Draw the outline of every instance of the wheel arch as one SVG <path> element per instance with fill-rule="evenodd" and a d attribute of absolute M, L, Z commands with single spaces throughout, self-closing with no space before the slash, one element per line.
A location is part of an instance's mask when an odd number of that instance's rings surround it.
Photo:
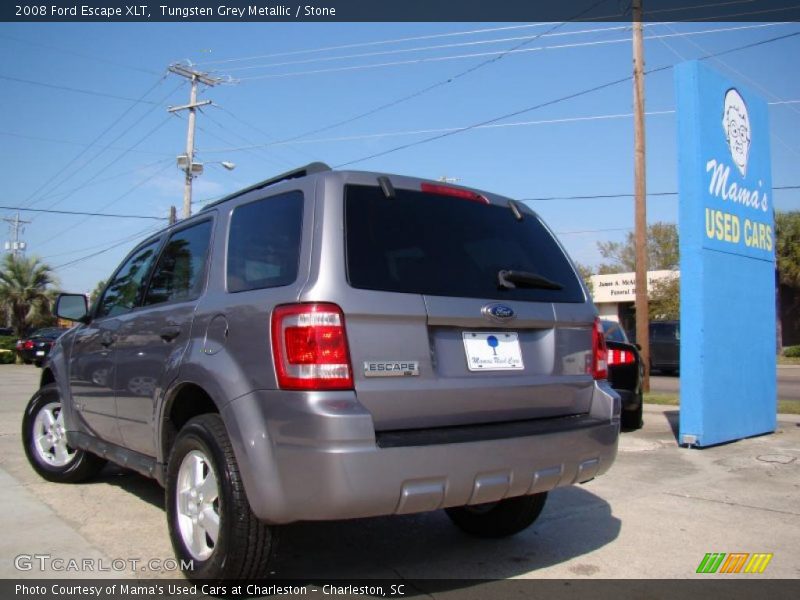
<path fill-rule="evenodd" d="M 220 406 L 210 393 L 203 387 L 193 382 L 183 382 L 170 389 L 162 406 L 158 430 L 158 462 L 166 465 L 173 445 L 179 431 L 189 420 L 199 415 L 212 413 L 221 414 Z"/>

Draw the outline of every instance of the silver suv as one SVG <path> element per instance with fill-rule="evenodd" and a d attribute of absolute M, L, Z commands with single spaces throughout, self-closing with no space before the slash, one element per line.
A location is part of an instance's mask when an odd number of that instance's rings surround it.
<path fill-rule="evenodd" d="M 515 534 L 537 520 L 549 489 L 587 481 L 608 470 L 616 455 L 621 403 L 606 381 L 606 348 L 596 312 L 570 260 L 541 219 L 524 205 L 494 194 L 402 176 L 333 170 L 319 162 L 253 186 L 205 207 L 201 212 L 146 239 L 126 257 L 90 310 L 83 295 L 61 295 L 56 313 L 79 323 L 57 341 L 22 422 L 25 451 L 34 469 L 50 481 L 77 482 L 92 476 L 108 460 L 158 480 L 165 487 L 167 520 L 176 557 L 190 561 L 189 578 L 239 578 L 265 575 L 275 545 L 278 525 L 300 520 L 331 520 L 445 509 L 455 525 L 474 535 L 492 537 Z"/>

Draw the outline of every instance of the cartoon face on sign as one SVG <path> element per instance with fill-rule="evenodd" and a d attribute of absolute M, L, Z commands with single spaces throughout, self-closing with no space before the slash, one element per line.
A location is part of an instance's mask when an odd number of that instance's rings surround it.
<path fill-rule="evenodd" d="M 746 175 L 749 150 L 751 141 L 749 116 L 744 100 L 736 89 L 730 88 L 724 98 L 723 127 L 732 158 L 742 176 Z"/>

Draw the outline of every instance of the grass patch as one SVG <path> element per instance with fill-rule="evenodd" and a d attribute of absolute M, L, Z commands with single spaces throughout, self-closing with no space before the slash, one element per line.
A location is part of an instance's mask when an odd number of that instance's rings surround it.
<path fill-rule="evenodd" d="M 777 365 L 800 365 L 800 357 L 794 357 L 780 356 L 780 354 L 777 358 Z"/>
<path fill-rule="evenodd" d="M 679 396 L 676 394 L 650 393 L 646 393 L 644 396 L 644 402 L 652 404 L 662 405 L 679 406 Z"/>
<path fill-rule="evenodd" d="M 647 393 L 644 397 L 644 402 L 650 404 L 676 406 L 680 405 L 678 394 Z M 800 414 L 800 401 L 779 400 L 778 405 L 778 413 L 785 414 Z"/>

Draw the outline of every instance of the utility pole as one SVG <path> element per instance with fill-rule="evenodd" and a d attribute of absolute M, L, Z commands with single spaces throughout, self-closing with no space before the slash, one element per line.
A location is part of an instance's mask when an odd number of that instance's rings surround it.
<path fill-rule="evenodd" d="M 197 102 L 197 91 L 198 83 L 202 83 L 210 87 L 219 84 L 222 80 L 181 64 L 172 64 L 168 70 L 172 73 L 187 78 L 191 83 L 189 104 L 168 108 L 168 112 L 173 113 L 183 110 L 189 110 L 186 149 L 185 154 L 178 157 L 178 167 L 185 172 L 185 180 L 183 206 L 183 218 L 191 217 L 192 181 L 195 175 L 202 173 L 202 165 L 194 162 L 194 144 L 196 113 L 197 108 L 203 106 L 211 104 L 210 100 Z"/>
<path fill-rule="evenodd" d="M 168 221 L 169 225 L 174 225 L 177 221 L 176 211 L 176 207 L 173 205 L 174 206 L 170 206 L 169 213 L 169 217 Z"/>
<path fill-rule="evenodd" d="M 649 327 L 649 308 L 647 278 L 648 267 L 647 256 L 646 177 L 644 105 L 644 55 L 642 29 L 642 0 L 632 0 L 633 32 L 633 54 L 634 146 L 635 226 L 636 283 L 635 294 L 636 324 L 636 341 L 641 347 L 641 356 L 644 367 L 643 389 L 646 393 L 650 390 L 649 367 L 650 362 Z"/>
<path fill-rule="evenodd" d="M 25 221 L 20 219 L 19 211 L 13 219 L 7 217 L 2 220 L 10 224 L 10 230 L 12 233 L 12 240 L 5 243 L 5 249 L 10 252 L 15 258 L 19 258 L 24 252 L 26 248 L 26 243 L 20 240 L 20 235 L 24 230 L 24 225 L 30 223 L 30 221 Z"/>

